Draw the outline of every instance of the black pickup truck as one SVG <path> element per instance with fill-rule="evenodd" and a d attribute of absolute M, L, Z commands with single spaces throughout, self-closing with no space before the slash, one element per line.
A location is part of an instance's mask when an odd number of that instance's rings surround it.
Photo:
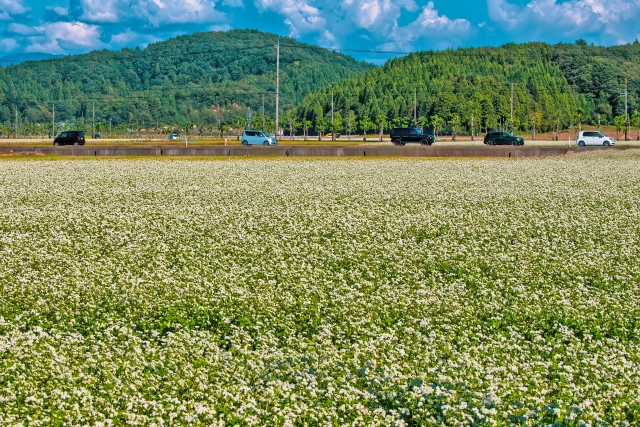
<path fill-rule="evenodd" d="M 393 128 L 390 134 L 391 140 L 394 145 L 402 146 L 408 143 L 418 143 L 429 146 L 433 144 L 435 140 L 435 138 L 433 134 L 422 133 L 420 129 L 412 127 L 408 128 Z"/>

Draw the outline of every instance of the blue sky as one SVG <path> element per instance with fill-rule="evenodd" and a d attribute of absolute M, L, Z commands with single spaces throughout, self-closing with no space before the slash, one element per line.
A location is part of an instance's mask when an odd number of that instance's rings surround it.
<path fill-rule="evenodd" d="M 543 41 L 553 43 L 561 41 L 570 42 L 583 38 L 598 45 L 612 45 L 632 42 L 640 36 L 640 0 L 432 0 L 168 0 L 0 0 L 0 55 L 19 52 L 43 52 L 59 54 L 81 53 L 96 49 L 115 49 L 138 46 L 197 31 L 214 31 L 235 28 L 253 28 L 293 37 L 299 40 L 335 49 L 363 49 L 409 51 L 465 46 L 499 45 L 508 42 Z M 352 52 L 358 59 L 380 62 L 388 56 Z"/>

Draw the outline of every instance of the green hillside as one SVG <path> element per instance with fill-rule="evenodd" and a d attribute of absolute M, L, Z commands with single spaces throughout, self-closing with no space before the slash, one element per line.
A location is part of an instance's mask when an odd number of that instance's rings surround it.
<path fill-rule="evenodd" d="M 584 43 L 548 45 L 543 43 L 509 44 L 503 46 L 420 52 L 391 60 L 380 67 L 357 61 L 348 56 L 281 37 L 281 125 L 284 129 L 330 131 L 332 93 L 334 104 L 334 122 L 337 130 L 353 133 L 413 123 L 415 93 L 417 100 L 417 114 L 420 124 L 439 127 L 448 132 L 469 132 L 472 126 L 477 134 L 489 128 L 509 127 L 511 116 L 511 90 L 514 94 L 513 113 L 515 129 L 521 131 L 537 130 L 544 132 L 576 126 L 580 123 L 624 125 L 625 106 L 623 93 L 626 78 L 629 86 L 629 114 L 633 122 L 638 120 L 640 84 L 640 43 L 611 47 L 588 46 Z M 74 122 L 80 128 L 83 118 L 90 117 L 95 102 L 96 121 L 124 129 L 193 123 L 205 128 L 216 128 L 218 123 L 241 124 L 250 106 L 258 123 L 264 99 L 268 130 L 275 110 L 275 53 L 276 35 L 250 30 L 233 30 L 226 32 L 197 33 L 149 45 L 146 49 L 103 50 L 81 55 L 26 63 L 0 68 L 0 132 L 8 132 L 13 122 L 16 106 L 21 131 L 34 133 L 50 126 L 52 104 L 56 110 L 56 121 Z"/>
<path fill-rule="evenodd" d="M 513 82 L 514 104 L 514 127 L 520 131 L 529 130 L 534 126 L 542 132 L 584 123 L 611 123 L 618 115 L 624 115 L 624 97 L 620 97 L 625 77 L 629 78 L 630 113 L 639 108 L 637 95 L 640 90 L 640 48 L 638 44 L 608 48 L 562 44 L 553 46 L 541 43 L 509 44 L 497 48 L 493 47 L 421 52 L 388 61 L 384 66 L 327 87 L 305 98 L 297 110 L 299 120 L 319 124 L 322 129 L 330 116 L 332 92 L 334 101 L 334 111 L 339 112 L 338 128 L 342 130 L 347 127 L 345 117 L 351 117 L 352 129 L 377 129 L 382 122 L 386 127 L 414 122 L 414 95 L 417 99 L 417 114 L 422 124 L 439 125 L 451 131 L 469 132 L 472 122 L 477 134 L 487 128 L 508 127 L 511 117 L 511 91 Z"/>
<path fill-rule="evenodd" d="M 97 121 L 125 126 L 149 126 L 158 123 L 177 123 L 189 121 L 200 124 L 216 125 L 219 119 L 232 122 L 236 117 L 246 115 L 246 107 L 261 111 L 264 96 L 266 114 L 273 114 L 275 102 L 276 35 L 250 30 L 232 30 L 227 32 L 196 33 L 149 45 L 146 49 L 125 49 L 118 51 L 94 51 L 86 54 L 41 61 L 33 61 L 0 69 L 0 121 L 5 124 L 13 121 L 16 105 L 21 126 L 31 123 L 51 123 L 51 104 L 55 103 L 56 121 L 81 121 L 82 117 L 90 117 L 95 102 Z M 353 76 L 374 66 L 335 52 L 298 42 L 289 38 L 281 38 L 281 106 L 298 104 L 304 96 L 327 85 Z"/>
<path fill-rule="evenodd" d="M 625 115 L 625 97 L 620 95 L 625 92 L 625 77 L 628 81 L 629 97 L 629 113 L 640 109 L 640 43 L 637 41 L 632 44 L 611 47 L 587 46 L 580 46 L 573 44 L 561 44 L 553 46 L 553 54 L 550 61 L 561 69 L 569 84 L 576 93 L 579 105 L 585 110 L 585 114 L 588 121 L 597 121 L 597 116 L 601 115 L 601 120 L 606 120 L 611 123 L 616 116 Z"/>

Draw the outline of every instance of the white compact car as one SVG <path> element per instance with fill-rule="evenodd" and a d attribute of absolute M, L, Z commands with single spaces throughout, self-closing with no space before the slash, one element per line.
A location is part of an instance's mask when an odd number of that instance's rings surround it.
<path fill-rule="evenodd" d="M 598 131 L 583 131 L 578 134 L 577 141 L 578 146 L 590 146 L 588 145 L 606 146 L 615 145 L 615 139 L 608 137 L 602 133 Z"/>
<path fill-rule="evenodd" d="M 242 145 L 248 146 L 249 145 L 263 145 L 268 146 L 273 145 L 277 145 L 277 141 L 272 137 L 265 132 L 261 130 L 244 130 L 242 136 Z"/>

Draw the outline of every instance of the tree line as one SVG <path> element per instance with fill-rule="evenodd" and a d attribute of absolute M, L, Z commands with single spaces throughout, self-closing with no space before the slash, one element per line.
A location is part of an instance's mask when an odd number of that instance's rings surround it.
<path fill-rule="evenodd" d="M 251 30 L 232 30 L 224 32 L 207 32 L 178 37 L 152 44 L 144 49 L 123 49 L 119 51 L 95 51 L 85 54 L 25 63 L 0 68 L 0 122 L 7 128 L 15 127 L 17 107 L 19 130 L 33 132 L 51 130 L 54 106 L 56 128 L 68 123 L 84 123 L 93 116 L 94 104 L 96 120 L 103 125 L 110 122 L 112 127 L 123 127 L 127 129 L 179 127 L 189 121 L 208 127 L 215 127 L 220 122 L 233 123 L 239 115 L 245 115 L 247 107 L 273 115 L 274 107 L 277 35 Z M 281 96 L 284 107 L 298 104 L 304 96 L 324 86 L 373 68 L 371 64 L 357 61 L 349 56 L 285 38 L 280 38 Z"/>
<path fill-rule="evenodd" d="M 640 46 L 639 42 L 615 47 L 590 46 L 582 39 L 573 44 L 511 43 L 499 47 L 465 48 L 420 52 L 390 60 L 380 67 L 356 61 L 349 56 L 282 38 L 280 128 L 285 134 L 320 135 L 328 132 L 366 135 L 372 132 L 380 135 L 392 127 L 412 125 L 431 128 L 438 133 L 476 135 L 491 129 L 505 129 L 521 132 L 553 132 L 557 135 L 568 128 L 580 129 L 584 125 L 615 125 L 620 131 L 632 126 L 640 128 Z M 237 131 L 247 126 L 247 108 L 253 111 L 252 126 L 274 132 L 275 35 L 251 30 L 233 30 L 226 32 L 198 33 L 150 45 L 145 49 L 124 49 L 120 51 L 103 51 L 0 68 L 0 134 L 16 132 L 15 115 L 17 108 L 18 126 L 22 133 L 45 134 L 52 132 L 52 107 L 55 102 L 56 128 L 87 126 L 95 104 L 96 130 L 120 134 L 137 132 L 141 129 L 157 133 L 188 132 L 195 125 L 200 132 L 220 134 Z M 629 88 L 625 112 L 625 82 Z"/>
<path fill-rule="evenodd" d="M 376 129 L 379 134 L 390 127 L 411 125 L 431 128 L 438 132 L 446 132 L 454 138 L 459 134 L 473 135 L 493 129 L 503 129 L 524 132 L 552 132 L 556 135 L 569 128 L 579 129 L 586 124 L 597 126 L 614 124 L 619 131 L 631 126 L 640 127 L 638 95 L 640 91 L 640 43 L 606 48 L 589 46 L 581 40 L 573 44 L 548 45 L 543 43 L 509 44 L 499 47 L 453 49 L 416 53 L 389 61 L 381 67 L 326 87 L 306 97 L 292 113 L 301 127 L 309 122 L 319 131 L 326 129 L 366 131 Z M 625 111 L 625 98 L 620 95 L 624 88 L 628 81 L 628 115 Z"/>

